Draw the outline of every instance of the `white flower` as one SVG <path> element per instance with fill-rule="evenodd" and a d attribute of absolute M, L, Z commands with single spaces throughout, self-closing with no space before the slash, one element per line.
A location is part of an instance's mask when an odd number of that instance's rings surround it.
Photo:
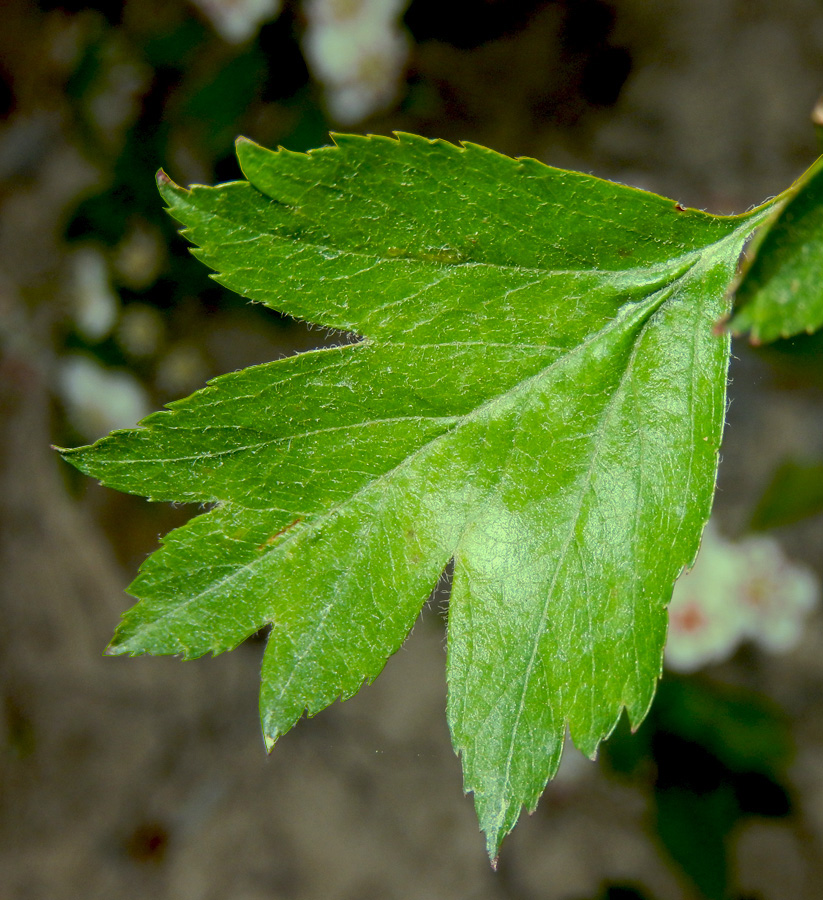
<path fill-rule="evenodd" d="M 307 28 L 302 42 L 307 62 L 314 76 L 323 84 L 330 113 L 338 122 L 352 124 L 389 105 L 395 98 L 409 51 L 409 36 L 400 26 L 400 19 L 407 3 L 400 0 L 312 0 L 305 5 Z"/>
<path fill-rule="evenodd" d="M 678 580 L 669 609 L 669 633 L 666 648 L 666 662 L 670 668 L 681 671 L 692 671 L 704 665 L 728 658 L 744 640 L 751 640 L 774 652 L 789 650 L 799 641 L 807 614 L 819 601 L 819 586 L 815 575 L 806 567 L 789 561 L 776 541 L 768 537 L 751 537 L 735 543 L 721 538 L 710 523 L 705 530 L 699 556 L 693 569 Z"/>

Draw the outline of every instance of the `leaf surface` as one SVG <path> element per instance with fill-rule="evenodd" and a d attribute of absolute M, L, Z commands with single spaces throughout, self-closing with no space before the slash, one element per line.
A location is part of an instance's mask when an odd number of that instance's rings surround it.
<path fill-rule="evenodd" d="M 524 806 L 531 810 L 558 764 L 567 728 L 579 748 L 591 756 L 625 709 L 636 726 L 649 707 L 660 672 L 668 603 L 677 574 L 693 560 L 711 504 L 724 411 L 728 337 L 714 334 L 742 245 L 765 211 L 738 218 L 716 218 L 648 193 L 486 150 L 401 135 L 395 138 L 337 136 L 336 145 L 302 155 L 239 141 L 238 154 L 247 181 L 183 190 L 161 176 L 161 191 L 200 258 L 226 287 L 293 316 L 359 336 L 357 343 L 302 354 L 217 378 L 201 391 L 92 446 L 63 453 L 72 464 L 113 487 L 152 498 L 216 505 L 164 539 L 129 589 L 141 602 L 126 613 L 111 645 L 111 653 L 168 653 L 191 657 L 228 650 L 264 626 L 272 625 L 262 669 L 261 718 L 268 747 L 296 722 L 374 679 L 405 637 L 447 563 L 455 560 L 448 635 L 448 719 L 492 858 Z"/>
<path fill-rule="evenodd" d="M 764 343 L 806 332 L 811 333 L 823 325 L 823 156 L 781 197 L 782 201 L 771 221 L 758 234 L 757 249 L 736 292 L 736 311 L 729 325 L 734 333 L 749 332 L 752 343 Z"/>

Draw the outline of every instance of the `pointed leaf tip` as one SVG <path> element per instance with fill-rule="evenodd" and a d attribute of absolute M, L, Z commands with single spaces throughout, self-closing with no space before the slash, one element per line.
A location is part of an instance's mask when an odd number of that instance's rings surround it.
<path fill-rule="evenodd" d="M 258 154 L 263 155 L 268 158 L 274 152 L 247 137 L 241 135 L 236 138 L 235 143 L 235 152 L 241 165 L 242 170 L 243 164 L 244 156 Z"/>
<path fill-rule="evenodd" d="M 180 186 L 173 181 L 161 167 L 156 174 L 156 182 L 158 190 L 164 200 L 170 208 L 176 205 L 174 201 L 188 194 L 188 190 Z"/>

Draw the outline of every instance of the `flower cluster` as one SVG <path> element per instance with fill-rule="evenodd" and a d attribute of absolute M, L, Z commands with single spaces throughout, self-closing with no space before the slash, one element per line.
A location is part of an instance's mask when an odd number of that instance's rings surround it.
<path fill-rule="evenodd" d="M 799 641 L 807 615 L 819 600 L 819 586 L 815 575 L 806 567 L 788 560 L 777 542 L 770 537 L 758 536 L 732 542 L 721 537 L 710 522 L 704 533 L 700 552 L 694 568 L 683 575 L 676 584 L 669 612 L 669 633 L 666 648 L 666 663 L 672 669 L 686 672 L 728 658 L 743 641 L 750 640 L 773 652 L 787 651 Z"/>

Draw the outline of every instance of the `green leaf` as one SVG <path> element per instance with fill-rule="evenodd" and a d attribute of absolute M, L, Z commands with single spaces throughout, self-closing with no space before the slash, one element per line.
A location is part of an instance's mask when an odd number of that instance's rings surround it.
<path fill-rule="evenodd" d="M 736 311 L 730 323 L 731 330 L 737 334 L 748 331 L 752 343 L 764 343 L 806 332 L 811 333 L 823 325 L 823 156 L 795 184 L 778 199 L 783 201 L 772 219 L 758 234 L 757 252 L 751 259 L 736 293 Z"/>
<path fill-rule="evenodd" d="M 625 709 L 636 727 L 649 707 L 660 672 L 668 603 L 675 578 L 693 560 L 711 504 L 724 413 L 728 339 L 713 327 L 727 310 L 726 292 L 746 237 L 768 210 L 737 218 L 716 218 L 648 193 L 486 150 L 403 135 L 396 138 L 337 136 L 336 145 L 301 155 L 238 142 L 238 156 L 247 181 L 185 190 L 160 177 L 161 192 L 218 281 L 253 300 L 319 325 L 354 333 L 359 342 L 302 354 L 220 377 L 203 390 L 92 446 L 63 453 L 72 464 L 113 487 L 157 499 L 217 505 L 166 537 L 129 590 L 142 601 L 125 615 L 110 648 L 113 653 L 170 653 L 190 657 L 227 650 L 266 625 L 272 625 L 262 669 L 261 718 L 268 747 L 295 723 L 374 679 L 409 631 L 445 566 L 455 560 L 448 633 L 448 719 L 492 858 L 524 806 L 531 810 L 558 765 L 567 727 L 578 747 L 591 756 Z"/>

